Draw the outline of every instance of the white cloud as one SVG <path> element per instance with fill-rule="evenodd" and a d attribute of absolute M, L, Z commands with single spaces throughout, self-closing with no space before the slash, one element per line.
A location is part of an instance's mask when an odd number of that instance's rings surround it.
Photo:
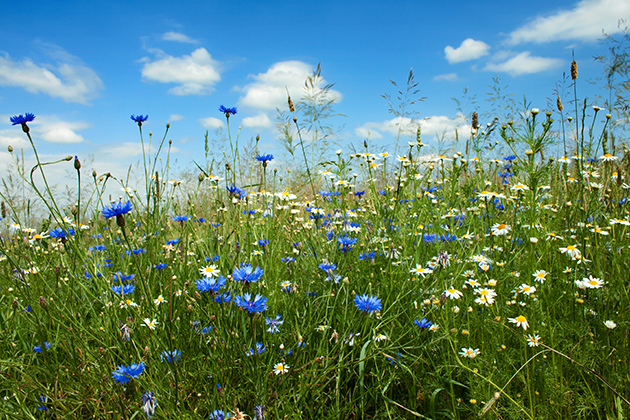
<path fill-rule="evenodd" d="M 602 29 L 611 34 L 619 32 L 618 23 L 619 19 L 630 19 L 630 3 L 626 0 L 581 0 L 572 10 L 561 10 L 549 16 L 540 16 L 523 26 L 510 33 L 507 42 L 512 45 L 528 42 L 541 43 L 562 40 L 596 40 L 602 36 Z"/>
<path fill-rule="evenodd" d="M 169 121 L 174 121 L 172 122 L 179 121 L 180 121 L 184 119 L 185 117 L 181 115 L 177 114 L 171 114 L 169 117 Z"/>
<path fill-rule="evenodd" d="M 449 45 L 444 49 L 445 57 L 450 64 L 477 59 L 490 53 L 489 52 L 490 46 L 482 41 L 477 41 L 471 38 L 467 38 L 458 48 L 454 48 Z"/>
<path fill-rule="evenodd" d="M 171 31 L 167 32 L 162 35 L 162 40 L 172 41 L 186 43 L 188 43 L 195 44 L 200 42 L 196 40 L 191 38 L 184 34 Z"/>
<path fill-rule="evenodd" d="M 419 124 L 421 128 L 422 138 L 429 142 L 435 135 L 440 135 L 445 132 L 448 134 L 453 134 L 456 128 L 469 129 L 471 128 L 465 124 L 465 119 L 462 114 L 454 118 L 450 118 L 445 116 L 432 116 L 421 120 L 413 121 L 408 118 L 403 118 L 399 117 L 381 122 L 369 122 L 355 129 L 355 134 L 360 137 L 365 138 L 379 139 L 383 138 L 383 133 L 387 133 L 393 137 L 397 137 L 400 131 L 400 135 L 415 135 Z"/>
<path fill-rule="evenodd" d="M 447 73 L 449 74 L 444 74 L 438 75 L 433 78 L 433 80 L 438 81 L 442 80 L 447 81 L 457 81 L 458 79 L 458 77 L 456 73 Z"/>
<path fill-rule="evenodd" d="M 313 67 L 301 61 L 287 61 L 276 63 L 269 68 L 267 72 L 249 76 L 255 81 L 240 89 L 246 93 L 239 99 L 239 105 L 246 106 L 265 111 L 280 109 L 287 109 L 287 88 L 295 103 L 302 97 L 304 90 L 304 83 L 308 76 L 312 75 Z M 340 92 L 331 89 L 329 94 L 341 100 L 342 96 Z M 320 88 L 326 84 L 326 80 L 322 79 L 317 87 Z"/>
<path fill-rule="evenodd" d="M 376 124 L 380 128 L 380 123 L 367 123 L 362 126 L 355 128 L 355 134 L 359 137 L 363 139 L 383 139 L 383 135 L 376 129 L 378 128 L 373 125 Z"/>
<path fill-rule="evenodd" d="M 488 63 L 483 70 L 498 72 L 505 72 L 514 76 L 528 74 L 538 73 L 558 67 L 564 64 L 563 60 L 552 58 L 548 58 L 535 56 L 531 56 L 529 51 L 526 51 L 514 56 L 501 63 Z M 506 54 L 501 54 L 496 57 L 504 57 Z"/>
<path fill-rule="evenodd" d="M 198 120 L 199 122 L 204 128 L 209 129 L 216 129 L 220 128 L 224 126 L 224 122 L 221 120 L 217 118 L 213 117 L 208 117 L 206 118 L 202 118 Z"/>
<path fill-rule="evenodd" d="M 256 116 L 252 117 L 247 117 L 242 120 L 242 125 L 249 128 L 271 128 L 273 124 L 269 117 L 265 113 L 261 113 Z"/>
<path fill-rule="evenodd" d="M 57 64 L 36 64 L 31 58 L 25 58 L 21 61 L 12 59 L 7 53 L 0 52 L 0 86 L 20 87 L 31 93 L 43 93 L 54 98 L 60 98 L 67 102 L 81 103 L 85 105 L 89 105 L 89 100 L 95 98 L 104 87 L 103 83 L 94 71 L 88 67 L 79 59 L 67 53 L 58 47 L 49 45 L 44 45 L 47 54 L 55 60 Z"/>
<path fill-rule="evenodd" d="M 51 143 L 62 144 L 80 143 L 85 141 L 84 137 L 76 132 L 92 127 L 90 123 L 83 121 L 70 122 L 61 120 L 55 116 L 38 115 L 33 122 L 28 123 L 31 130 L 31 134 L 35 142 L 41 139 Z M 23 131 L 17 126 L 10 129 L 0 130 L 0 144 L 11 144 L 14 148 L 19 147 L 23 147 L 26 143 L 22 141 L 18 142 L 19 136 Z M 8 117 L 2 119 L 8 121 Z M 0 114 L 0 118 L 4 117 Z"/>
<path fill-rule="evenodd" d="M 0 146 L 2 147 L 1 151 L 6 151 L 8 146 L 12 146 L 15 150 L 19 150 L 21 148 L 26 148 L 31 147 L 22 132 L 21 129 L 15 128 L 10 129 L 0 130 Z"/>
<path fill-rule="evenodd" d="M 119 160 L 123 160 L 132 158 L 142 156 L 142 147 L 141 143 L 137 142 L 125 142 L 123 143 L 112 143 L 105 147 L 103 147 L 99 150 L 99 154 L 102 154 L 118 158 Z M 174 146 L 171 146 L 170 149 L 171 154 L 179 152 L 178 148 Z"/>
<path fill-rule="evenodd" d="M 185 55 L 181 57 L 175 57 L 164 54 L 160 54 L 160 58 L 154 61 L 145 58 L 141 61 L 145 61 L 142 71 L 142 77 L 144 81 L 154 81 L 162 83 L 174 83 L 179 85 L 169 90 L 168 93 L 179 96 L 192 95 L 208 95 L 214 91 L 214 85 L 221 80 L 218 69 L 219 63 L 213 59 L 205 48 L 198 48 L 189 55 Z"/>

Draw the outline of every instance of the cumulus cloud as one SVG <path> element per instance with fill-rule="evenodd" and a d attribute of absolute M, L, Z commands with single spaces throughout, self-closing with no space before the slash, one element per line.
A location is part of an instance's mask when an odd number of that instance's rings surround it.
<path fill-rule="evenodd" d="M 255 81 L 240 89 L 245 93 L 239 101 L 239 105 L 251 107 L 263 111 L 270 111 L 278 108 L 283 109 L 287 109 L 287 88 L 295 103 L 302 96 L 305 80 L 313 73 L 313 67 L 301 61 L 287 61 L 276 63 L 269 68 L 267 72 L 248 76 Z M 329 93 L 331 97 L 335 97 L 340 100 L 342 96 L 340 92 L 331 89 Z M 321 79 L 317 88 L 323 87 L 326 83 L 325 79 Z"/>
<path fill-rule="evenodd" d="M 436 135 L 440 135 L 445 132 L 452 134 L 458 128 L 465 130 L 470 128 L 465 122 L 464 115 L 458 115 L 457 117 L 451 118 L 444 116 L 433 116 L 419 120 L 413 121 L 408 118 L 397 117 L 392 119 L 381 122 L 369 122 L 355 129 L 355 134 L 360 137 L 364 138 L 379 139 L 383 138 L 383 133 L 386 133 L 393 137 L 397 137 L 399 133 L 405 135 L 415 135 L 419 125 L 421 127 L 422 137 L 424 139 L 430 140 Z"/>
<path fill-rule="evenodd" d="M 560 66 L 564 64 L 564 61 L 556 58 L 548 58 L 535 56 L 531 56 L 530 51 L 525 51 L 502 62 L 498 63 L 488 63 L 483 70 L 497 72 L 505 72 L 514 76 L 537 73 L 549 70 Z M 496 57 L 502 57 L 506 54 L 502 54 Z"/>
<path fill-rule="evenodd" d="M 269 117 L 265 113 L 261 113 L 253 117 L 247 117 L 242 120 L 242 125 L 249 128 L 272 128 L 273 124 Z"/>
<path fill-rule="evenodd" d="M 31 129 L 31 134 L 35 141 L 42 139 L 47 142 L 58 144 L 65 144 L 80 143 L 85 141 L 84 137 L 76 132 L 93 127 L 90 123 L 83 121 L 76 121 L 74 122 L 64 121 L 53 115 L 38 115 L 34 121 L 28 124 Z M 18 126 L 0 130 L 0 145 L 11 145 L 14 147 L 23 147 L 28 145 L 25 140 L 21 139 L 22 130 Z M 9 121 L 9 116 L 0 115 L 0 120 L 5 121 Z"/>
<path fill-rule="evenodd" d="M 195 44 L 200 42 L 196 40 L 191 38 L 184 34 L 171 31 L 167 32 L 162 35 L 162 40 L 172 41 L 186 43 Z"/>
<path fill-rule="evenodd" d="M 445 57 L 450 64 L 477 59 L 490 53 L 489 52 L 490 46 L 482 41 L 478 41 L 471 38 L 467 38 L 458 48 L 454 48 L 449 45 L 444 49 Z"/>
<path fill-rule="evenodd" d="M 447 73 L 449 74 L 444 74 L 435 76 L 433 79 L 433 80 L 438 81 L 442 80 L 447 81 L 457 81 L 458 79 L 458 77 L 456 73 Z"/>
<path fill-rule="evenodd" d="M 171 114 L 169 117 L 169 121 L 174 121 L 172 122 L 183 120 L 185 117 L 181 115 L 177 114 Z"/>
<path fill-rule="evenodd" d="M 20 87 L 33 94 L 43 93 L 54 98 L 60 98 L 67 102 L 88 105 L 90 100 L 98 96 L 98 91 L 104 88 L 102 81 L 93 70 L 85 65 L 80 59 L 67 53 L 57 46 L 45 45 L 46 54 L 55 60 L 55 64 L 45 63 L 36 63 L 30 58 L 25 58 L 21 60 L 13 60 L 8 53 L 0 52 L 0 86 Z"/>
<path fill-rule="evenodd" d="M 224 126 L 224 121 L 214 117 L 205 117 L 207 118 L 202 118 L 198 120 L 199 122 L 204 128 L 209 129 L 216 129 L 220 128 Z"/>
<path fill-rule="evenodd" d="M 547 16 L 540 16 L 523 26 L 510 33 L 507 41 L 511 46 L 527 42 L 542 43 L 561 40 L 596 40 L 602 36 L 602 29 L 611 34 L 619 32 L 618 23 L 619 19 L 630 19 L 630 2 L 619 0 L 581 0 L 572 10 L 561 10 Z"/>
<path fill-rule="evenodd" d="M 17 150 L 21 148 L 26 148 L 30 146 L 28 142 L 20 129 L 12 128 L 10 129 L 6 129 L 0 130 L 0 146 L 3 148 L 0 150 L 7 150 L 7 147 L 10 146 Z"/>
<path fill-rule="evenodd" d="M 193 95 L 210 95 L 214 90 L 214 85 L 221 80 L 220 74 L 218 69 L 219 63 L 212 58 L 208 51 L 204 48 L 198 48 L 189 55 L 184 55 L 181 57 L 174 57 L 160 52 L 160 57 L 154 61 L 147 58 L 143 58 L 144 64 L 142 70 L 142 77 L 143 81 L 153 81 L 161 83 L 173 83 L 179 85 L 170 89 L 167 93 L 180 96 Z"/>

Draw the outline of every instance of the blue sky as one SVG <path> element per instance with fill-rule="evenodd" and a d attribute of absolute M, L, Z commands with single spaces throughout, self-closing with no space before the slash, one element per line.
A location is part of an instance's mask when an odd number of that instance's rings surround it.
<path fill-rule="evenodd" d="M 619 18 L 630 19 L 630 3 L 618 0 L 498 2 L 356 1 L 215 1 L 178 3 L 163 1 L 34 1 L 27 6 L 11 1 L 3 5 L 0 26 L 0 166 L 11 162 L 5 146 L 29 149 L 20 129 L 9 125 L 9 116 L 33 111 L 38 117 L 31 127 L 41 154 L 50 158 L 67 155 L 96 156 L 95 170 L 124 176 L 127 166 L 141 158 L 137 128 L 130 119 L 131 114 L 150 115 L 144 129 L 161 137 L 166 122 L 172 123 L 168 138 L 173 139 L 174 155 L 180 165 L 187 165 L 202 155 L 204 130 L 214 131 L 224 120 L 218 106 L 237 106 L 239 111 L 230 124 L 242 127 L 241 140 L 261 135 L 260 151 L 281 156 L 274 125 L 276 107 L 286 107 L 285 85 L 297 101 L 305 79 L 320 61 L 325 82 L 335 83 L 334 92 L 340 100 L 336 109 L 347 117 L 334 119 L 332 123 L 345 125 L 337 142 L 343 147 L 361 144 L 367 134 L 381 146 L 392 143 L 392 120 L 382 93 L 394 94 L 389 78 L 403 86 L 412 67 L 425 101 L 417 105 L 426 142 L 431 143 L 438 132 L 453 137 L 455 128 L 463 124 L 450 97 L 460 97 L 464 87 L 477 97 L 480 112 L 486 110 L 485 93 L 496 74 L 520 103 L 524 94 L 534 107 L 544 110 L 556 84 L 569 69 L 573 50 L 580 69 L 579 97 L 593 97 L 597 90 L 585 81 L 600 75 L 602 67 L 591 58 L 606 51 L 597 41 L 603 29 L 614 35 Z M 61 178 L 63 170 L 52 169 Z"/>

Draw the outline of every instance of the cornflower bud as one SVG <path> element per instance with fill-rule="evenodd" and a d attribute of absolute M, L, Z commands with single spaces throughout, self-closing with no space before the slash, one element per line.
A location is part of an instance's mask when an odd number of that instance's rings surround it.
<path fill-rule="evenodd" d="M 81 164 L 77 156 L 75 156 L 74 159 L 74 167 L 78 172 L 81 168 Z"/>

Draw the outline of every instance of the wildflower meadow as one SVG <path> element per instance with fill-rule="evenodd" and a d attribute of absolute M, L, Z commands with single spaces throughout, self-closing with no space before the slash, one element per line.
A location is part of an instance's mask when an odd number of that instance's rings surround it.
<path fill-rule="evenodd" d="M 288 419 L 461 419 L 482 417 L 507 419 L 572 418 L 623 419 L 630 410 L 630 274 L 629 152 L 622 137 L 612 135 L 613 114 L 586 101 L 559 98 L 545 111 L 528 104 L 504 121 L 472 113 L 446 152 L 436 152 L 418 128 L 411 134 L 401 132 L 389 151 L 374 147 L 370 140 L 336 152 L 313 136 L 308 116 L 325 115 L 331 103 L 313 97 L 310 108 L 289 97 L 279 125 L 295 142 L 295 166 L 275 167 L 278 157 L 258 148 L 258 138 L 246 149 L 236 133 L 238 109 L 221 105 L 216 115 L 226 120 L 228 143 L 221 159 L 189 163 L 189 176 L 178 179 L 171 165 L 167 125 L 164 138 L 142 131 L 149 115 L 132 115 L 127 129 L 136 131 L 144 152 L 135 185 L 128 175 L 87 172 L 76 155 L 42 162 L 29 126 L 37 114 L 14 115 L 10 121 L 29 142 L 38 164 L 17 172 L 32 201 L 41 203 L 38 216 L 21 202 L 3 194 L 0 275 L 0 416 L 9 419 L 61 418 Z M 76 202 L 62 206 L 45 174 L 50 165 L 67 165 L 75 176 Z M 572 62 L 570 83 L 579 83 L 576 61 Z"/>

